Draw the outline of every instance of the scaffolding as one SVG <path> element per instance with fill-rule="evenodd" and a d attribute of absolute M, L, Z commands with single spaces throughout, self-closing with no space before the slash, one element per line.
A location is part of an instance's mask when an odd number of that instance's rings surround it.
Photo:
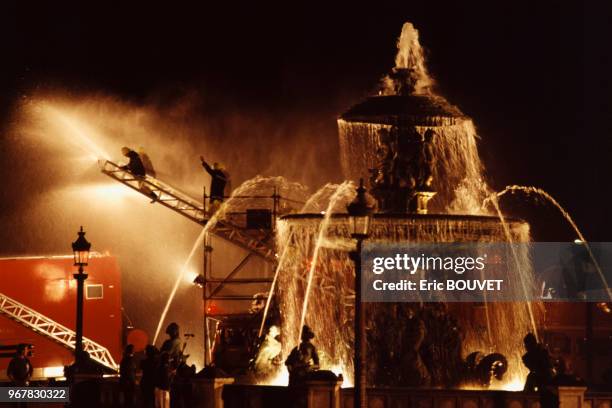
<path fill-rule="evenodd" d="M 1 293 L 0 294 L 0 313 L 30 329 L 58 343 L 72 351 L 75 349 L 76 333 L 72 330 L 63 325 Z M 117 371 L 118 367 L 108 349 L 92 340 L 83 336 L 83 349 L 87 352 L 94 361 L 111 370 Z"/>
<path fill-rule="evenodd" d="M 206 225 L 210 218 L 210 214 L 205 209 L 204 203 L 194 199 L 164 182 L 149 176 L 139 177 L 132 175 L 129 171 L 110 161 L 103 161 L 101 165 L 101 172 L 139 193 L 151 198 L 153 193 L 157 197 L 154 201 L 200 225 Z M 274 238 L 270 231 L 256 230 L 250 230 L 245 227 L 226 220 L 218 220 L 211 229 L 211 233 L 248 251 L 254 253 L 270 262 L 275 262 Z M 275 192 L 274 196 L 266 197 L 277 203 L 280 199 Z M 278 205 L 273 203 L 272 215 L 274 218 Z M 252 196 L 250 197 L 236 197 L 239 198 L 263 198 L 259 196 Z"/>
<path fill-rule="evenodd" d="M 222 220 L 217 220 L 204 237 L 203 273 L 196 283 L 203 288 L 204 319 L 204 335 L 205 365 L 212 361 L 212 347 L 209 323 L 218 323 L 220 318 L 232 315 L 210 312 L 209 307 L 214 300 L 227 301 L 253 301 L 256 294 L 225 295 L 221 293 L 224 288 L 234 285 L 260 284 L 264 286 L 266 295 L 257 297 L 258 300 L 265 300 L 269 294 L 272 278 L 252 277 L 240 278 L 236 277 L 254 255 L 261 258 L 274 267 L 277 263 L 274 238 L 276 220 L 279 215 L 280 202 L 283 200 L 288 203 L 299 204 L 299 202 L 282 198 L 275 189 L 271 195 L 249 196 L 231 196 L 232 199 L 255 199 L 269 203 L 265 209 L 256 209 L 269 212 L 270 222 L 258 228 L 248 225 L 248 211 L 243 213 L 230 213 Z M 206 211 L 206 202 L 209 198 L 204 190 L 202 201 L 198 201 L 168 184 L 150 176 L 136 177 L 124 168 L 110 161 L 105 161 L 100 164 L 102 173 L 151 199 L 153 192 L 157 197 L 153 202 L 158 203 L 202 226 L 206 225 L 210 218 L 210 213 Z M 212 276 L 212 246 L 211 239 L 213 235 L 247 251 L 246 256 L 224 277 L 220 278 Z"/>

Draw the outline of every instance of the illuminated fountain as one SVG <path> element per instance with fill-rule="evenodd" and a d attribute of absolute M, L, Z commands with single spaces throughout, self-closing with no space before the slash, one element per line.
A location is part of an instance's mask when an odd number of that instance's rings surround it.
<path fill-rule="evenodd" d="M 345 180 L 368 179 L 369 187 L 379 206 L 373 220 L 370 240 L 376 242 L 530 242 L 528 223 L 504 217 L 496 201 L 507 192 L 520 191 L 544 196 L 558 207 L 575 229 L 582 242 L 586 242 L 567 213 L 546 193 L 532 188 L 513 187 L 493 194 L 483 180 L 483 166 L 477 151 L 477 136 L 473 122 L 458 109 L 433 91 L 434 82 L 428 73 L 416 29 L 407 22 L 400 37 L 395 67 L 382 81 L 379 93 L 353 106 L 339 118 L 340 158 Z M 175 215 L 151 206 L 123 187 L 99 183 L 95 160 L 108 159 L 129 136 L 130 145 L 151 144 L 158 149 L 156 156 L 183 158 L 195 150 L 190 143 L 169 144 L 160 135 L 152 142 L 160 123 L 142 109 L 129 109 L 125 106 L 87 101 L 76 104 L 42 100 L 24 105 L 24 120 L 19 133 L 37 147 L 42 140 L 56 162 L 46 161 L 41 170 L 53 167 L 64 168 L 64 180 L 73 183 L 41 201 L 38 220 L 56 220 L 79 209 L 67 207 L 79 193 L 93 199 L 82 215 L 104 236 L 99 240 L 110 248 L 130 248 L 127 253 L 119 253 L 129 271 L 127 298 L 138 298 L 141 325 L 160 331 L 165 319 L 178 317 L 181 327 L 194 332 L 201 329 L 199 290 L 191 285 L 203 234 L 231 214 L 266 206 L 249 200 L 228 199 L 204 230 L 176 221 Z M 303 322 L 311 326 L 316 334 L 315 343 L 321 354 L 321 368 L 343 373 L 346 387 L 352 384 L 353 346 L 354 269 L 347 252 L 355 248 L 350 236 L 345 207 L 354 197 L 354 181 L 338 185 L 328 184 L 312 195 L 297 213 L 283 217 L 276 223 L 278 264 L 272 287 L 280 317 L 283 360 L 298 341 Z M 529 331 L 536 332 L 541 316 L 541 305 L 526 303 L 482 303 L 475 304 L 457 303 L 428 304 L 368 304 L 369 377 L 377 385 L 416 385 L 405 382 L 399 369 L 407 364 L 413 339 L 406 328 L 415 316 L 425 322 L 447 319 L 446 331 L 428 329 L 423 342 L 437 347 L 435 359 L 447 372 L 431 373 L 430 386 L 482 387 L 479 383 L 458 382 L 452 377 L 456 368 L 448 360 L 456 351 L 466 363 L 474 351 L 504 354 L 508 360 L 508 371 L 501 382 L 494 382 L 490 388 L 521 389 L 526 375 L 520 357 L 523 352 L 522 336 Z M 282 197 L 303 192 L 301 187 L 279 179 L 254 177 L 233 192 L 234 196 L 269 196 L 273 187 Z M 528 291 L 534 287 L 532 269 L 524 253 L 515 253 L 507 276 L 514 292 Z M 132 256 L 133 234 L 120 234 L 118 225 L 137 226 L 146 257 Z M 170 163 L 175 183 L 194 180 L 190 163 Z M 280 359 L 280 369 L 259 382 L 287 385 L 286 371 Z M 141 290 L 144 279 L 152 287 L 169 289 L 170 296 L 145 293 Z M 445 346 L 452 341 L 455 328 L 463 334 L 460 350 Z M 196 299 L 190 311 L 172 304 L 172 299 Z M 153 304 L 164 305 L 161 316 L 150 312 Z M 148 237 L 172 236 L 171 242 L 158 242 Z M 199 182 L 190 182 L 192 196 L 199 191 Z M 56 234 L 58 226 L 48 226 L 49 236 Z M 274 347 L 267 357 L 274 356 L 279 345 L 271 341 Z M 380 364 L 382 357 L 390 358 L 391 364 Z M 201 361 L 204 352 L 190 353 Z M 422 157 L 425 149 L 430 157 Z"/>
<path fill-rule="evenodd" d="M 354 105 L 338 119 L 342 168 L 347 180 L 368 179 L 369 189 L 379 205 L 372 221 L 370 241 L 383 243 L 404 242 L 530 242 L 528 223 L 484 212 L 482 203 L 491 193 L 481 177 L 483 168 L 476 146 L 476 133 L 472 120 L 432 90 L 433 80 L 428 76 L 417 32 L 410 23 L 405 23 L 400 37 L 395 68 L 383 80 L 379 94 Z M 283 352 L 285 356 L 298 341 L 302 324 L 307 323 L 316 333 L 315 343 L 322 354 L 322 368 L 344 373 L 345 386 L 352 383 L 354 280 L 354 267 L 347 254 L 354 244 L 350 239 L 346 206 L 354 196 L 354 186 L 350 181 L 340 185 L 324 187 L 305 205 L 301 213 L 285 216 L 278 223 L 277 240 L 280 257 L 274 289 L 282 316 Z M 398 383 L 398 376 L 391 366 L 399 367 L 404 364 L 402 347 L 409 347 L 403 323 L 417 314 L 431 319 L 452 317 L 448 327 L 463 334 L 458 352 L 463 360 L 474 351 L 503 353 L 508 359 L 508 370 L 502 382 L 492 384 L 493 388 L 520 389 L 527 374 L 521 362 L 522 338 L 527 332 L 537 332 L 539 308 L 529 303 L 485 303 L 479 304 L 367 304 L 369 353 L 369 380 L 377 385 L 416 385 Z M 514 253 L 513 263 L 506 272 L 511 289 L 518 294 L 534 288 L 533 274 L 526 253 Z M 440 354 L 431 358 L 440 365 L 452 365 L 449 347 L 442 344 L 444 340 L 425 337 Z M 432 373 L 430 386 L 467 386 L 449 373 Z M 379 353 L 385 353 L 392 361 L 388 367 L 380 367 Z"/>

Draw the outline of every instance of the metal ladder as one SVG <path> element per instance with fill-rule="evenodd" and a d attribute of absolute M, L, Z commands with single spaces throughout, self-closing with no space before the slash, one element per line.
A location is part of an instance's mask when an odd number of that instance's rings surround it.
<path fill-rule="evenodd" d="M 199 224 L 204 225 L 207 220 L 203 206 L 200 202 L 181 192 L 175 189 L 169 185 L 159 180 L 149 176 L 141 177 L 136 177 L 126 170 L 124 170 L 118 165 L 110 161 L 100 162 L 102 174 L 103 173 L 136 191 L 148 197 L 151 192 L 156 194 L 157 198 L 156 202 L 178 213 Z"/>
<path fill-rule="evenodd" d="M 5 295 L 0 292 L 0 313 L 30 329 L 60 344 L 73 351 L 75 347 L 76 333 L 72 330 L 64 326 L 42 314 L 28 307 Z M 114 371 L 118 371 L 118 367 L 108 349 L 92 340 L 83 336 L 83 349 L 88 352 L 92 359 L 102 365 Z"/>
<path fill-rule="evenodd" d="M 101 172 L 149 198 L 151 193 L 156 194 L 157 198 L 156 202 L 201 225 L 206 225 L 208 217 L 203 204 L 169 185 L 155 178 L 149 176 L 141 177 L 136 177 L 116 164 L 110 161 L 100 162 Z M 275 252 L 272 241 L 273 237 L 269 235 L 264 235 L 250 231 L 224 220 L 219 220 L 210 232 L 221 238 L 258 255 L 272 263 L 276 261 Z"/>

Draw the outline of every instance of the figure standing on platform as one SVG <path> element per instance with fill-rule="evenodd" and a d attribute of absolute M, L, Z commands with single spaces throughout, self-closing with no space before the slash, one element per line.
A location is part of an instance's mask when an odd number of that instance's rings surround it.
<path fill-rule="evenodd" d="M 315 346 L 310 341 L 315 337 L 314 333 L 309 326 L 304 325 L 302 330 L 301 343 L 291 351 L 291 352 L 285 363 L 289 372 L 289 385 L 296 385 L 306 380 L 309 374 L 319 369 L 319 357 Z"/>
<path fill-rule="evenodd" d="M 177 323 L 173 322 L 167 326 L 165 333 L 170 337 L 162 344 L 160 351 L 162 353 L 168 353 L 171 367 L 174 370 L 179 366 L 182 361 L 182 350 L 180 338 L 179 327 Z"/>
<path fill-rule="evenodd" d="M 123 170 L 129 171 L 138 181 L 139 188 L 142 192 L 150 197 L 153 203 L 159 198 L 144 182 L 146 175 L 146 170 L 140 155 L 136 152 L 127 147 L 123 147 L 121 150 L 123 155 L 129 159 L 128 164 L 119 167 Z"/>
<path fill-rule="evenodd" d="M 203 156 L 200 156 L 201 164 L 211 177 L 210 194 L 210 207 L 212 213 L 224 201 L 225 195 L 225 188 L 229 180 L 229 176 L 222 165 L 217 162 L 213 163 L 212 167 L 206 162 Z"/>
<path fill-rule="evenodd" d="M 7 375 L 14 386 L 21 387 L 28 386 L 33 370 L 31 363 L 27 356 L 27 350 L 28 348 L 26 344 L 19 344 L 17 348 L 15 356 L 10 361 L 7 370 Z"/>
<path fill-rule="evenodd" d="M 162 344 L 160 351 L 162 356 L 167 355 L 168 359 L 169 381 L 169 395 L 172 402 L 173 406 L 182 406 L 180 402 L 184 398 L 181 392 L 180 379 L 180 375 L 181 369 L 186 367 L 184 361 L 186 356 L 183 355 L 184 345 L 181 344 L 179 327 L 177 323 L 173 322 L 167 326 L 165 333 L 170 337 Z"/>

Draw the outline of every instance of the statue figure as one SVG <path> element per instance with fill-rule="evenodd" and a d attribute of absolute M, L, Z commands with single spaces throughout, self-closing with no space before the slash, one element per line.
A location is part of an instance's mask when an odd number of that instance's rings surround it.
<path fill-rule="evenodd" d="M 402 333 L 402 343 L 403 349 L 400 358 L 400 366 L 401 371 L 400 376 L 400 384 L 406 386 L 424 387 L 430 385 L 431 381 L 431 376 L 421 357 L 420 350 L 426 335 L 427 330 L 423 321 L 420 317 L 415 314 L 411 307 L 409 308 L 404 319 L 405 324 Z"/>
<path fill-rule="evenodd" d="M 553 373 L 551 360 L 548 352 L 544 346 L 537 342 L 536 338 L 532 333 L 528 333 L 524 339 L 524 343 L 526 351 L 522 358 L 524 365 L 530 370 L 525 384 L 524 391 L 533 392 L 540 390 L 550 384 L 551 384 Z"/>
<path fill-rule="evenodd" d="M 404 199 L 409 198 L 409 193 L 416 187 L 417 167 L 416 160 L 418 156 L 418 143 L 421 137 L 414 127 L 396 129 L 397 138 L 396 147 L 396 153 L 394 160 L 393 172 L 396 181 L 395 186 L 398 190 L 403 192 Z M 405 202 L 401 206 L 405 211 Z"/>
<path fill-rule="evenodd" d="M 385 140 L 386 138 L 381 137 L 381 144 L 377 151 L 377 160 L 376 167 L 369 170 L 371 174 L 370 181 L 372 195 L 376 198 L 380 209 L 387 209 L 389 205 L 389 192 L 391 191 L 392 181 L 393 151 L 389 143 Z M 381 129 L 381 132 L 387 132 L 386 129 Z"/>
<path fill-rule="evenodd" d="M 532 333 L 528 333 L 524 339 L 524 343 L 526 351 L 522 358 L 524 365 L 530 370 L 525 384 L 524 391 L 529 392 L 538 392 L 540 399 L 540 404 L 542 408 L 554 408 L 559 406 L 559 400 L 548 388 L 553 382 L 553 368 L 550 356 L 547 349 L 541 344 L 537 342 L 536 338 Z"/>
<path fill-rule="evenodd" d="M 397 145 L 398 131 L 397 127 L 394 126 L 390 128 L 382 128 L 378 130 L 377 137 L 379 146 L 376 153 L 376 159 L 375 168 L 369 170 L 371 175 L 370 178 L 371 192 L 378 202 L 378 208 L 382 211 L 392 211 L 396 210 L 397 193 L 399 184 L 398 169 L 400 167 L 401 156 L 398 151 Z"/>
<path fill-rule="evenodd" d="M 435 132 L 429 128 L 422 137 L 414 127 L 407 127 L 391 126 L 390 128 L 384 127 L 378 130 L 377 139 L 378 146 L 375 167 L 369 170 L 370 176 L 371 193 L 377 200 L 379 210 L 383 212 L 396 212 L 400 213 L 409 211 L 426 213 L 426 202 L 436 193 L 432 191 L 433 179 L 433 171 L 436 163 L 435 158 L 434 146 Z M 420 199 L 424 203 L 417 203 L 418 199 L 414 197 L 420 193 L 422 197 Z"/>
<path fill-rule="evenodd" d="M 281 344 L 279 340 L 280 336 L 280 331 L 278 327 L 273 325 L 270 328 L 260 346 L 257 354 L 252 363 L 253 368 L 257 374 L 265 375 L 269 375 L 275 372 L 276 369 L 282 362 L 281 358 L 282 350 Z"/>
<path fill-rule="evenodd" d="M 309 378 L 309 375 L 319 369 L 319 357 L 316 348 L 310 341 L 315 337 L 314 333 L 309 326 L 304 325 L 302 330 L 301 343 L 292 350 L 285 363 L 289 372 L 289 386 L 297 385 Z"/>
<path fill-rule="evenodd" d="M 483 353 L 477 351 L 468 355 L 465 362 L 466 367 L 466 371 L 463 382 L 488 388 L 490 386 L 493 379 L 502 380 L 508 368 L 508 363 L 506 357 L 499 353 L 492 353 L 485 356 Z"/>
<path fill-rule="evenodd" d="M 433 172 L 436 162 L 434 152 L 434 147 L 433 145 L 436 134 L 432 129 L 428 129 L 425 133 L 419 147 L 419 151 L 417 169 L 418 173 L 417 180 L 417 189 L 420 191 L 432 191 L 433 177 Z"/>
<path fill-rule="evenodd" d="M 427 330 L 422 349 L 422 356 L 431 376 L 431 385 L 435 386 L 454 387 L 460 380 L 463 363 L 461 354 L 462 338 L 457 322 L 448 311 L 448 306 L 444 303 L 432 303 L 426 305 L 422 310 L 421 314 L 422 318 L 425 323 Z"/>

